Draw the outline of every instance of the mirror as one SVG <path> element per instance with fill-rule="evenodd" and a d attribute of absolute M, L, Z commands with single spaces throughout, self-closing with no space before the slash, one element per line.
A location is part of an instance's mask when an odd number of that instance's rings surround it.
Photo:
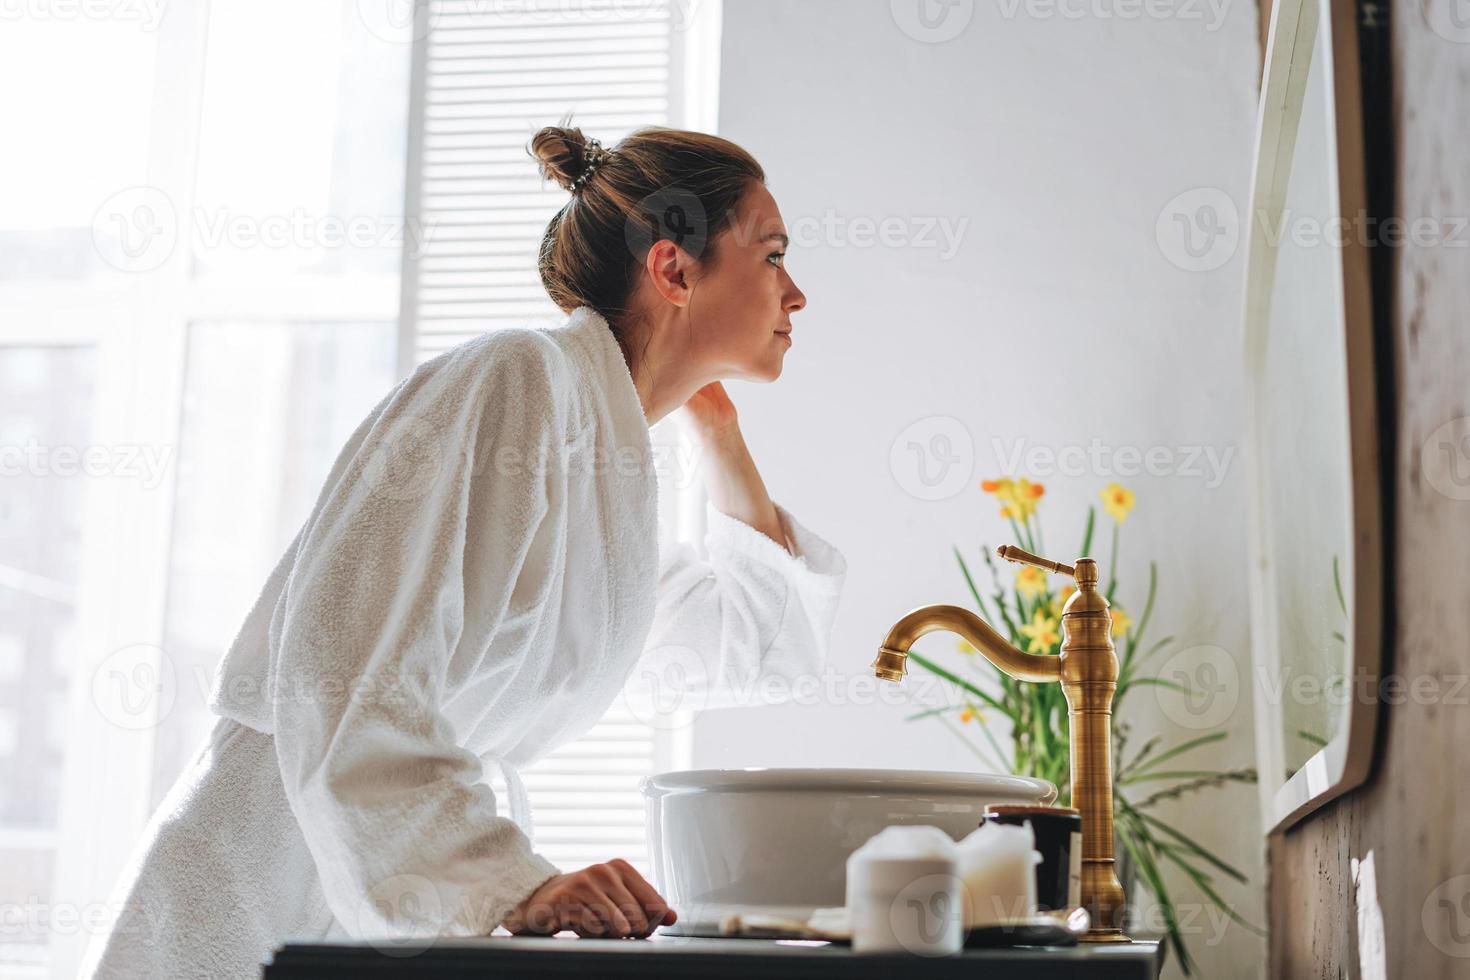
<path fill-rule="evenodd" d="M 1250 218 L 1245 324 L 1249 415 L 1247 436 L 1252 500 L 1252 634 L 1258 756 L 1266 827 L 1279 831 L 1367 778 L 1376 723 L 1381 595 L 1376 392 L 1374 382 L 1360 110 L 1354 5 L 1340 0 L 1277 0 L 1268 44 Z"/>

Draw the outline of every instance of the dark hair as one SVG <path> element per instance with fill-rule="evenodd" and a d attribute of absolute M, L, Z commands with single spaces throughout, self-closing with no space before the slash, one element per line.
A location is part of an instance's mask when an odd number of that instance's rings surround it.
<path fill-rule="evenodd" d="M 628 304 L 649 247 L 658 240 L 672 239 L 701 262 L 715 262 L 715 238 L 733 223 L 738 203 L 752 182 L 765 183 L 764 171 L 748 152 L 726 139 L 702 133 L 656 126 L 639 128 L 608 150 L 601 150 L 565 117 L 560 125 L 541 128 L 527 148 L 539 162 L 542 176 L 573 192 L 570 201 L 550 220 L 539 249 L 538 273 L 551 299 L 565 313 L 585 304 L 606 318 L 626 352 L 631 325 Z"/>

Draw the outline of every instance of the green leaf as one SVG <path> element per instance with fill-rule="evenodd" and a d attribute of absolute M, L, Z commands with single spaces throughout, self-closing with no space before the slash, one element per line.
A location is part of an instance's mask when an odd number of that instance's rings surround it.
<path fill-rule="evenodd" d="M 1120 525 L 1115 521 L 1113 526 L 1112 543 L 1110 558 L 1109 579 L 1105 594 L 1111 602 L 1116 586 L 1116 574 Z"/>
<path fill-rule="evenodd" d="M 1165 680 L 1161 677 L 1137 677 L 1133 680 L 1131 676 L 1127 682 L 1127 686 L 1139 685 L 1150 686 L 1150 688 L 1168 688 L 1172 691 L 1176 691 L 1180 693 L 1189 693 L 1189 689 L 1184 686 L 1176 680 Z M 1117 695 L 1113 695 L 1114 705 L 1117 701 Z M 1123 686 L 1123 682 L 1119 682 L 1119 686 Z"/>
<path fill-rule="evenodd" d="M 1172 643 L 1175 637 L 1171 635 L 1159 640 L 1142 655 L 1133 660 L 1131 651 L 1132 645 L 1130 641 L 1130 651 L 1120 669 L 1120 683 L 1130 684 L 1136 682 L 1134 676 L 1140 667 L 1160 651 Z"/>
<path fill-rule="evenodd" d="M 1014 516 L 1008 516 L 1007 519 L 1013 531 L 1017 544 L 1027 550 L 1031 550 L 1030 545 L 1029 537 L 1023 533 L 1021 526 L 1017 524 Z"/>
<path fill-rule="evenodd" d="M 1078 553 L 1078 557 L 1090 557 L 1089 551 L 1094 530 L 1095 520 L 1095 508 L 1089 505 L 1081 549 Z"/>
<path fill-rule="evenodd" d="M 1176 915 L 1174 905 L 1159 869 L 1149 852 L 1148 844 L 1152 841 L 1146 830 L 1135 823 L 1132 827 L 1134 834 L 1122 833 L 1118 836 L 1128 851 L 1145 883 L 1158 901 L 1163 912 L 1169 941 L 1174 947 L 1180 963 L 1181 970 L 1187 975 L 1192 975 L 1194 964 L 1188 953 Z M 1140 838 L 1135 843 L 1134 836 Z"/>
<path fill-rule="evenodd" d="M 1145 742 L 1134 757 L 1132 761 L 1122 766 L 1120 772 L 1120 777 L 1126 775 L 1144 761 L 1163 739 L 1163 735 L 1153 735 Z"/>
<path fill-rule="evenodd" d="M 1203 745 L 1220 741 L 1228 737 L 1229 733 L 1224 731 L 1219 731 L 1192 739 L 1157 756 L 1147 763 L 1134 769 L 1135 773 L 1140 773 L 1153 768 L 1163 762 Z"/>
<path fill-rule="evenodd" d="M 995 589 L 994 598 L 997 608 L 998 614 L 1005 625 L 1013 644 L 1019 635 L 1014 623 L 1011 618 L 1005 600 L 1005 594 L 1000 584 L 1000 580 L 992 550 L 987 544 L 983 546 L 982 556 L 991 575 Z M 1004 677 L 1009 677 L 997 668 L 997 673 Z"/>
<path fill-rule="evenodd" d="M 994 769 L 999 768 L 1002 772 L 1006 768 L 1001 761 L 988 759 L 958 728 L 947 720 L 941 717 L 939 720 L 952 732 L 989 768 Z"/>
<path fill-rule="evenodd" d="M 934 674 L 960 687 L 999 712 L 1014 720 L 1014 715 L 1006 706 L 984 691 L 931 661 L 922 655 L 911 650 L 908 654 L 909 658 Z"/>
<path fill-rule="evenodd" d="M 1241 883 L 1246 883 L 1248 879 L 1242 872 L 1230 865 L 1186 835 L 1172 827 L 1160 819 L 1149 814 L 1138 811 L 1125 803 L 1125 806 L 1138 818 L 1150 824 L 1177 841 L 1198 856 Z"/>
<path fill-rule="evenodd" d="M 1214 888 L 1208 876 L 1191 864 L 1179 853 L 1177 848 L 1166 843 L 1160 843 L 1160 852 L 1188 875 L 1205 895 L 1231 919 L 1244 928 L 1263 938 L 1267 935 L 1266 931 L 1243 918 Z"/>
<path fill-rule="evenodd" d="M 998 761 L 998 771 L 1002 773 L 1008 773 L 1013 771 L 1013 767 L 1009 766 L 1005 764 L 1005 753 L 996 741 L 994 736 L 990 729 L 989 725 L 981 722 L 979 726 L 983 734 L 989 743 Z"/>
<path fill-rule="evenodd" d="M 1217 771 L 1205 770 L 1200 771 L 1178 770 L 1152 772 L 1137 776 L 1132 776 L 1126 781 L 1132 783 L 1164 779 L 1191 779 L 1205 777 L 1213 777 L 1218 775 Z"/>
<path fill-rule="evenodd" d="M 1129 635 L 1125 663 L 1131 661 L 1138 645 L 1142 640 L 1151 616 L 1157 591 L 1157 563 L 1152 561 L 1149 564 L 1149 583 L 1144 610 L 1135 628 Z"/>
<path fill-rule="evenodd" d="M 982 616 L 989 618 L 985 604 L 957 545 L 953 550 L 971 594 L 977 605 Z"/>
<path fill-rule="evenodd" d="M 1007 609 L 1002 599 L 1002 594 L 998 591 L 996 595 L 996 600 L 1000 613 L 1001 620 L 1005 625 L 1012 642 L 1016 642 L 1020 635 L 1018 630 L 1011 618 Z M 1019 611 L 1019 596 L 1017 600 Z"/>
<path fill-rule="evenodd" d="M 1129 802 L 1136 810 L 1143 811 L 1166 799 L 1178 799 L 1187 794 L 1210 788 L 1221 788 L 1227 783 L 1237 783 L 1254 784 L 1258 783 L 1258 773 L 1252 768 L 1226 770 L 1209 773 L 1199 778 L 1185 781 L 1157 791 L 1142 800 Z M 1132 785 L 1133 780 L 1129 779 L 1127 784 Z"/>
<path fill-rule="evenodd" d="M 1334 587 L 1341 611 L 1346 615 L 1347 609 L 1340 574 L 1339 559 L 1335 554 L 1332 561 Z"/>

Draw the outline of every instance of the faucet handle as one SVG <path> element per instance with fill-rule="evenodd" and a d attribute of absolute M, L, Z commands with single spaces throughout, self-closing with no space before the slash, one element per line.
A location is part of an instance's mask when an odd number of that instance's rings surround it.
<path fill-rule="evenodd" d="M 1076 577 L 1076 570 L 1073 566 L 1037 556 L 1013 545 L 1004 545 L 997 548 L 997 554 L 1000 558 L 1017 563 L 1031 565 L 1072 577 Z"/>

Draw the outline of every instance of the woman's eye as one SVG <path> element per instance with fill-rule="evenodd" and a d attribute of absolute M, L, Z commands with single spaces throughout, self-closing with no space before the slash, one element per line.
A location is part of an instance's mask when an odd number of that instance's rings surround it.
<path fill-rule="evenodd" d="M 777 260 L 775 264 L 780 265 L 780 260 L 784 258 L 785 252 L 770 253 L 772 254 L 767 258 Z"/>

